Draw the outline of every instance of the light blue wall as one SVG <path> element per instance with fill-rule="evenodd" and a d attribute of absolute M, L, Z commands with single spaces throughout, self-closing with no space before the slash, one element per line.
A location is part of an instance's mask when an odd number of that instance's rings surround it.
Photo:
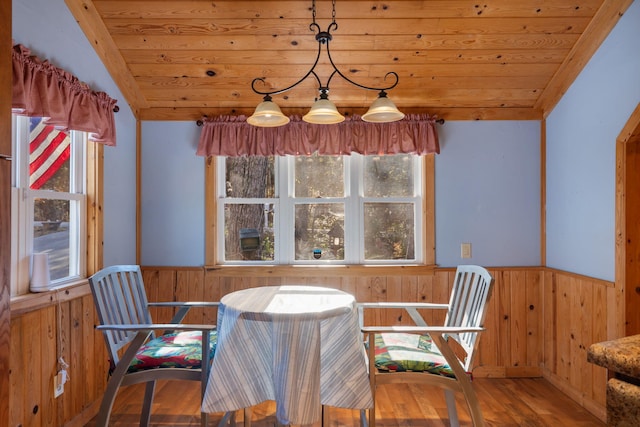
<path fill-rule="evenodd" d="M 119 101 L 120 111 L 115 115 L 116 121 L 117 146 L 104 148 L 105 183 L 104 188 L 104 265 L 135 263 L 136 233 L 136 201 L 135 186 L 136 178 L 135 119 L 124 98 L 65 4 L 64 0 L 30 0 L 26 1 L 12 0 L 12 36 L 15 43 L 23 44 L 30 49 L 32 53 L 73 74 L 86 83 L 94 90 L 103 91 Z"/>
<path fill-rule="evenodd" d="M 540 265 L 540 122 L 475 122 L 449 122 L 440 128 L 442 153 L 436 157 L 436 262 L 443 266 L 454 266 L 463 262 L 474 262 L 489 266 L 505 266 Z M 204 159 L 195 155 L 200 129 L 192 122 L 171 123 L 161 122 L 144 122 L 142 134 L 143 144 L 142 160 L 143 265 L 201 265 L 204 261 Z M 460 259 L 460 242 L 471 242 L 473 258 Z"/>
<path fill-rule="evenodd" d="M 547 119 L 547 179 L 546 183 L 547 243 L 547 266 L 612 281 L 615 277 L 615 145 L 617 137 L 640 100 L 640 2 L 635 1 Z"/>
<path fill-rule="evenodd" d="M 540 121 L 474 121 L 469 122 L 448 122 L 440 128 L 441 152 L 436 158 L 436 264 L 448 267 L 464 263 L 472 263 L 487 266 L 540 266 Z M 460 244 L 464 242 L 472 243 L 472 259 L 462 259 Z"/>
<path fill-rule="evenodd" d="M 640 99 L 640 4 L 636 1 L 549 117 L 547 123 L 547 266 L 609 280 L 613 279 L 614 235 L 615 139 Z M 436 159 L 436 262 L 444 267 L 471 262 L 487 265 L 539 265 L 539 162 L 539 122 L 448 122 L 441 129 L 442 152 Z M 98 90 L 103 90 L 119 100 L 120 112 L 116 114 L 118 147 L 105 149 L 105 264 L 135 262 L 135 121 L 122 96 L 62 0 L 13 0 L 13 36 L 16 42 L 26 45 L 36 54 L 71 72 Z M 199 129 L 194 123 L 144 122 L 142 134 L 142 216 L 142 263 L 146 265 L 202 265 L 204 257 L 204 160 L 194 154 Z M 471 242 L 473 258 L 462 261 L 459 251 L 461 242 Z"/>
<path fill-rule="evenodd" d="M 194 122 L 143 122 L 142 131 L 142 186 L 141 209 L 143 218 L 142 223 L 142 264 L 157 266 L 200 266 L 204 264 L 204 213 L 205 208 L 204 175 L 205 158 L 195 155 L 200 129 Z"/>

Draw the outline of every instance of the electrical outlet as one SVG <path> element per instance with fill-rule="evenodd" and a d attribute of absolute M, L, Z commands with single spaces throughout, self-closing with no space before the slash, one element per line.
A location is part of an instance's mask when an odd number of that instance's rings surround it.
<path fill-rule="evenodd" d="M 461 258 L 471 258 L 471 243 L 462 243 L 461 246 Z"/>
<path fill-rule="evenodd" d="M 63 394 L 64 390 L 64 380 L 62 372 L 58 372 L 54 377 L 54 398 L 56 398 Z"/>

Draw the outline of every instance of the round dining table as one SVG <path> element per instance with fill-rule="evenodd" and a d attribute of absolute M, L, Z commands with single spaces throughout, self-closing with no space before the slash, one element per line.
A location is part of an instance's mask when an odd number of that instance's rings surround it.
<path fill-rule="evenodd" d="M 317 286 L 288 285 L 250 288 L 227 294 L 221 299 L 218 314 L 218 341 L 202 406 L 204 413 L 224 412 L 247 408 L 268 400 L 276 401 L 276 415 L 278 422 L 284 425 L 310 425 L 321 419 L 323 405 L 362 410 L 372 406 L 372 398 L 355 299 L 351 294 L 336 289 Z"/>

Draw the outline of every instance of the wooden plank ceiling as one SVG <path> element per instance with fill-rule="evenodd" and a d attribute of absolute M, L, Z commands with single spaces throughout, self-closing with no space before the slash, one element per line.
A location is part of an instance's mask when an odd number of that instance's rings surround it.
<path fill-rule="evenodd" d="M 632 0 L 451 0 L 405 1 L 336 0 L 336 30 L 332 30 L 331 53 L 338 68 L 351 79 L 366 86 L 385 86 L 384 75 L 391 70 L 399 74 L 399 83 L 388 95 L 404 113 L 432 113 L 449 120 L 494 119 L 542 119 L 554 106 L 629 5 Z M 315 61 L 318 45 L 309 25 L 312 21 L 311 1 L 293 0 L 267 1 L 223 0 L 66 0 L 67 4 L 121 90 L 137 118 L 144 120 L 196 120 L 203 115 L 250 114 L 263 97 L 250 90 L 255 77 L 266 77 L 265 91 L 285 88 L 303 77 Z M 330 82 L 330 98 L 344 114 L 363 114 L 378 93 L 357 88 L 336 76 Z M 295 88 L 273 97 L 285 114 L 304 114 L 318 94 L 317 83 L 312 76 Z M 332 4 L 330 0 L 317 0 L 317 24 L 325 31 L 331 22 Z M 315 71 L 325 83 L 331 70 L 324 52 Z"/>

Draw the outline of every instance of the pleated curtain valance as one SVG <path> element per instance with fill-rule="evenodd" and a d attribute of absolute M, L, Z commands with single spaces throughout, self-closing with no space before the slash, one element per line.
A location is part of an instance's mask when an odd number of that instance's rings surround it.
<path fill-rule="evenodd" d="M 267 128 L 251 126 L 246 121 L 246 116 L 221 116 L 204 118 L 197 153 L 201 156 L 235 156 L 308 155 L 316 153 L 323 155 L 348 155 L 352 153 L 369 154 L 388 154 L 409 153 L 422 155 L 439 152 L 438 134 L 435 125 L 436 117 L 427 115 L 407 115 L 403 120 L 389 123 L 370 123 L 362 121 L 358 116 L 347 117 L 343 123 L 327 125 L 308 124 L 298 116 L 291 117 L 290 123 L 284 126 Z"/>
<path fill-rule="evenodd" d="M 34 117 L 46 117 L 46 123 L 62 130 L 88 131 L 90 140 L 112 146 L 116 145 L 116 136 L 114 112 L 116 101 L 103 92 L 92 91 L 89 86 L 68 72 L 36 57 L 31 55 L 30 50 L 22 45 L 18 44 L 13 46 L 12 54 L 13 74 L 13 90 L 12 109 L 14 113 Z"/>

